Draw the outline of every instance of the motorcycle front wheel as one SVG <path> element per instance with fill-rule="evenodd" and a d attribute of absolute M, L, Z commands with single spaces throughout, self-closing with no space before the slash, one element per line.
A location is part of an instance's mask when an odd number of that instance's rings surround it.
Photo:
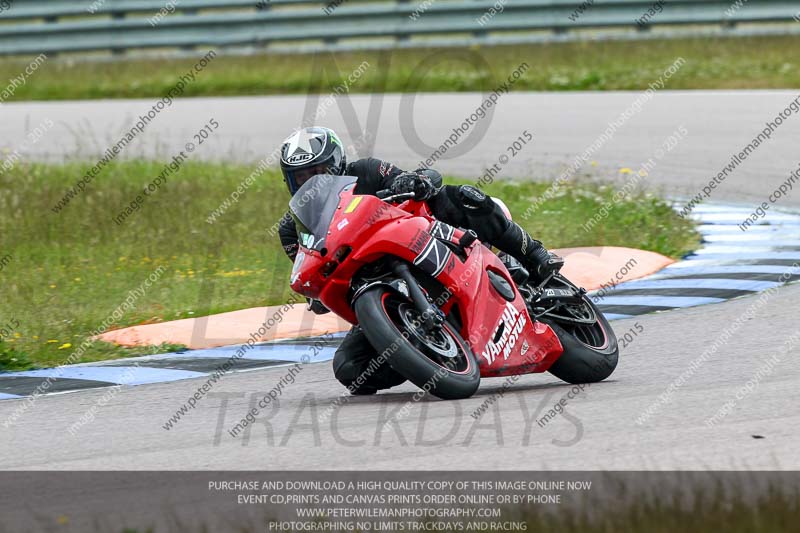
<path fill-rule="evenodd" d="M 364 293 L 355 301 L 355 312 L 363 331 L 380 358 L 385 359 L 392 368 L 420 388 L 442 399 L 463 399 L 472 396 L 478 388 L 480 381 L 480 374 L 478 362 L 468 345 L 452 325 L 446 322 L 430 331 L 425 331 L 422 325 L 421 314 L 408 299 L 384 286 L 377 286 Z"/>

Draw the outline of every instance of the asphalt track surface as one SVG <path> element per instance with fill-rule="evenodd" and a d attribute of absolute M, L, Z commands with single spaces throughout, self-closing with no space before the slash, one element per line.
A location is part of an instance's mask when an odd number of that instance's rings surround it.
<path fill-rule="evenodd" d="M 412 398 L 415 388 L 405 385 L 373 397 L 353 397 L 325 421 L 319 421 L 343 391 L 326 364 L 307 365 L 280 397 L 280 408 L 268 409 L 251 431 L 234 438 L 226 432 L 287 373 L 286 367 L 228 375 L 215 386 L 212 394 L 168 432 L 161 426 L 198 387 L 198 380 L 124 388 L 74 437 L 67 429 L 104 395 L 102 390 L 42 397 L 12 430 L 3 430 L 3 466 L 9 469 L 404 469 L 799 469 L 797 442 L 800 415 L 795 408 L 800 371 L 792 355 L 782 357 L 775 370 L 718 425 L 708 429 L 703 422 L 717 412 L 799 326 L 792 309 L 800 296 L 800 285 L 783 288 L 675 393 L 673 400 L 640 426 L 635 421 L 645 410 L 710 342 L 757 298 L 744 298 L 721 304 L 674 311 L 614 322 L 619 334 L 639 323 L 645 330 L 622 354 L 618 369 L 609 381 L 592 385 L 566 405 L 567 418 L 562 415 L 541 428 L 536 420 L 572 388 L 549 375 L 525 376 L 477 422 L 469 414 L 501 387 L 502 379 L 485 380 L 475 397 L 454 403 L 428 399 L 412 405 L 407 416 L 397 415 Z M 0 402 L 0 420 L 10 412 L 17 400 Z"/>
<path fill-rule="evenodd" d="M 788 282 L 800 280 L 800 215 L 783 211 L 771 211 L 762 223 L 749 229 L 745 236 L 737 225 L 750 213 L 750 208 L 721 204 L 703 204 L 695 208 L 691 216 L 699 222 L 697 228 L 705 244 L 690 255 L 649 276 L 609 286 L 608 276 L 601 280 L 606 286 L 588 294 L 610 322 L 660 311 L 717 303 L 774 289 Z M 329 332 L 323 336 L 272 341 L 253 346 L 238 344 L 186 351 L 20 372 L 0 373 L 0 401 L 34 395 L 123 385 L 134 386 L 219 375 L 220 367 L 232 371 L 253 370 L 291 363 L 318 363 L 332 360 L 344 334 Z M 616 271 L 634 259 L 624 255 L 610 265 Z M 622 339 L 626 345 L 641 332 L 637 326 Z M 266 312 L 262 321 L 271 314 Z M 318 324 L 320 334 L 324 331 Z"/>
<path fill-rule="evenodd" d="M 800 469 L 797 393 L 800 371 L 793 360 L 797 347 L 783 355 L 779 349 L 798 332 L 797 309 L 800 285 L 779 288 L 709 357 L 688 376 L 664 405 L 658 398 L 722 332 L 756 304 L 760 296 L 616 321 L 613 325 L 619 336 L 640 324 L 641 334 L 622 352 L 618 369 L 608 381 L 590 386 L 567 402 L 566 411 L 542 427 L 536 421 L 573 388 L 546 374 L 523 377 L 477 421 L 469 414 L 501 387 L 502 379 L 486 380 L 475 397 L 455 403 L 430 399 L 409 403 L 416 389 L 408 384 L 373 397 L 352 398 L 326 416 L 330 406 L 343 392 L 326 364 L 305 366 L 281 395 L 279 406 L 264 413 L 250 431 L 233 438 L 226 431 L 287 374 L 288 366 L 227 375 L 170 431 L 162 426 L 199 386 L 197 380 L 123 388 L 74 436 L 67 430 L 105 394 L 97 390 L 42 397 L 10 428 L 0 429 L 0 466 L 5 469 L 547 469 Z M 662 159 L 647 179 L 668 195 L 693 195 L 797 95 L 774 91 L 742 93 L 659 93 L 592 158 L 598 166 L 584 167 L 605 176 L 623 166 L 635 168 L 674 130 L 683 124 L 690 136 Z M 492 163 L 526 127 L 535 135 L 535 143 L 506 166 L 503 175 L 551 177 L 583 150 L 632 102 L 637 93 L 518 94 L 504 95 L 484 137 L 468 154 L 435 165 L 451 173 L 478 175 L 474 168 Z M 257 160 L 301 120 L 305 97 L 185 100 L 176 103 L 131 146 L 128 155 L 172 155 L 211 115 L 222 123 L 217 141 L 197 153 L 198 157 Z M 25 104 L 6 104 L 0 131 L 0 144 L 13 146 L 19 135 L 48 116 L 57 124 L 45 139 L 25 152 L 31 157 L 59 160 L 67 156 L 100 154 L 108 143 L 154 102 L 138 101 Z M 714 192 L 713 200 L 760 203 L 798 167 L 797 140 L 800 118 L 792 117 Z M 480 102 L 479 95 L 420 95 L 414 112 L 429 144 L 440 143 Z M 408 168 L 420 159 L 396 128 L 400 96 L 385 96 L 374 153 Z M 730 399 L 736 399 L 730 413 L 711 428 L 705 423 Z M 350 137 L 336 106 L 323 121 Z M 364 126 L 369 97 L 351 98 Z M 7 419 L 19 400 L 0 401 L 0 421 Z M 798 208 L 800 196 L 782 198 L 781 207 Z M 760 375 L 752 390 L 736 400 L 743 385 Z M 779 360 L 768 373 L 759 372 L 772 355 Z M 648 420 L 640 419 L 647 407 L 658 404 Z"/>
<path fill-rule="evenodd" d="M 185 149 L 185 145 L 213 117 L 221 124 L 210 141 L 198 147 L 189 157 L 256 162 L 265 157 L 316 110 L 316 118 L 307 121 L 335 128 L 346 144 L 358 147 L 358 156 L 374 155 L 408 169 L 415 168 L 480 106 L 485 96 L 477 93 L 452 94 L 382 95 L 350 95 L 328 105 L 323 94 L 317 100 L 299 96 L 217 98 L 185 98 L 162 110 L 123 152 L 122 157 L 157 156 L 169 159 Z M 671 195 L 693 195 L 714 176 L 798 95 L 800 91 L 661 91 L 645 102 L 590 159 L 582 170 L 612 180 L 623 167 L 636 169 L 655 153 L 665 139 L 683 125 L 689 136 L 659 161 L 644 183 Z M 600 134 L 644 93 L 639 92 L 575 93 L 513 93 L 501 95 L 493 112 L 470 127 L 469 133 L 476 136 L 458 141 L 471 147 L 459 156 L 453 147 L 432 166 L 450 174 L 477 178 L 503 155 L 512 155 L 506 150 L 527 128 L 535 140 L 504 165 L 500 175 L 552 180 L 575 158 L 593 144 Z M 77 156 L 89 160 L 100 156 L 156 104 L 157 99 L 3 104 L 0 125 L 0 146 L 17 147 L 26 133 L 49 118 L 55 125 L 41 141 L 23 146 L 20 152 L 27 157 L 57 161 Z M 796 114 L 783 123 L 769 141 L 760 147 L 715 191 L 712 200 L 760 201 L 800 165 L 795 143 L 800 133 L 800 118 Z M 365 130 L 373 133 L 374 144 L 359 139 Z M 785 205 L 800 205 L 800 196 L 787 199 Z"/>

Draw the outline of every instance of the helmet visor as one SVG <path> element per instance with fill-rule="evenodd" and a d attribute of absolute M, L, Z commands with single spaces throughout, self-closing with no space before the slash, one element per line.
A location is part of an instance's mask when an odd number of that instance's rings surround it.
<path fill-rule="evenodd" d="M 324 174 L 339 174 L 333 169 L 329 168 L 329 162 L 325 162 L 311 167 L 307 167 L 294 170 L 284 168 L 284 174 L 291 193 L 293 194 L 297 192 L 299 188 L 315 175 Z"/>

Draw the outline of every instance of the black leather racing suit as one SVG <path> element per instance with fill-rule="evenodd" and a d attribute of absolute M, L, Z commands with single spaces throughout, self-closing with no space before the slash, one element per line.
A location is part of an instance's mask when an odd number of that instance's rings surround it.
<path fill-rule="evenodd" d="M 452 226 L 474 230 L 482 242 L 489 243 L 510 254 L 526 264 L 525 257 L 537 246 L 541 247 L 540 243 L 534 240 L 516 224 L 508 220 L 500 208 L 490 197 L 474 187 L 466 185 L 459 186 L 447 185 L 441 186 L 441 174 L 431 170 L 424 170 L 440 191 L 427 202 L 435 218 Z M 356 325 L 349 332 L 336 352 L 333 361 L 333 367 L 336 378 L 354 393 L 368 394 L 380 389 L 390 388 L 404 382 L 405 378 L 393 370 L 386 364 L 371 374 L 359 389 L 354 390 L 355 381 L 376 355 L 360 328 Z M 392 164 L 375 158 L 366 158 L 348 164 L 345 175 L 358 177 L 354 193 L 374 195 L 381 190 L 389 189 L 394 178 L 404 172 Z M 288 214 L 281 219 L 279 233 L 282 246 L 289 257 L 294 260 L 298 250 L 298 236 L 293 219 Z"/>

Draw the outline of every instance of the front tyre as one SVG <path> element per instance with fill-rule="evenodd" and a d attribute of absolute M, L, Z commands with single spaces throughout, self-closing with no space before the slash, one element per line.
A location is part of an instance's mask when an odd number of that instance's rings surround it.
<path fill-rule="evenodd" d="M 419 387 L 442 399 L 461 399 L 471 397 L 479 387 L 480 375 L 478 363 L 474 354 L 452 325 L 447 322 L 432 332 L 425 332 L 422 327 L 421 314 L 408 299 L 383 286 L 376 286 L 363 294 L 355 301 L 355 312 L 364 333 L 379 356 L 386 359 L 391 367 Z"/>
<path fill-rule="evenodd" d="M 546 317 L 541 320 L 551 326 L 557 335 L 564 349 L 563 355 L 547 370 L 560 379 L 572 384 L 600 382 L 610 376 L 616 368 L 618 362 L 619 350 L 616 335 L 605 317 L 588 297 L 584 297 L 583 305 L 589 306 L 596 317 L 596 322 L 592 325 L 575 326 Z"/>

